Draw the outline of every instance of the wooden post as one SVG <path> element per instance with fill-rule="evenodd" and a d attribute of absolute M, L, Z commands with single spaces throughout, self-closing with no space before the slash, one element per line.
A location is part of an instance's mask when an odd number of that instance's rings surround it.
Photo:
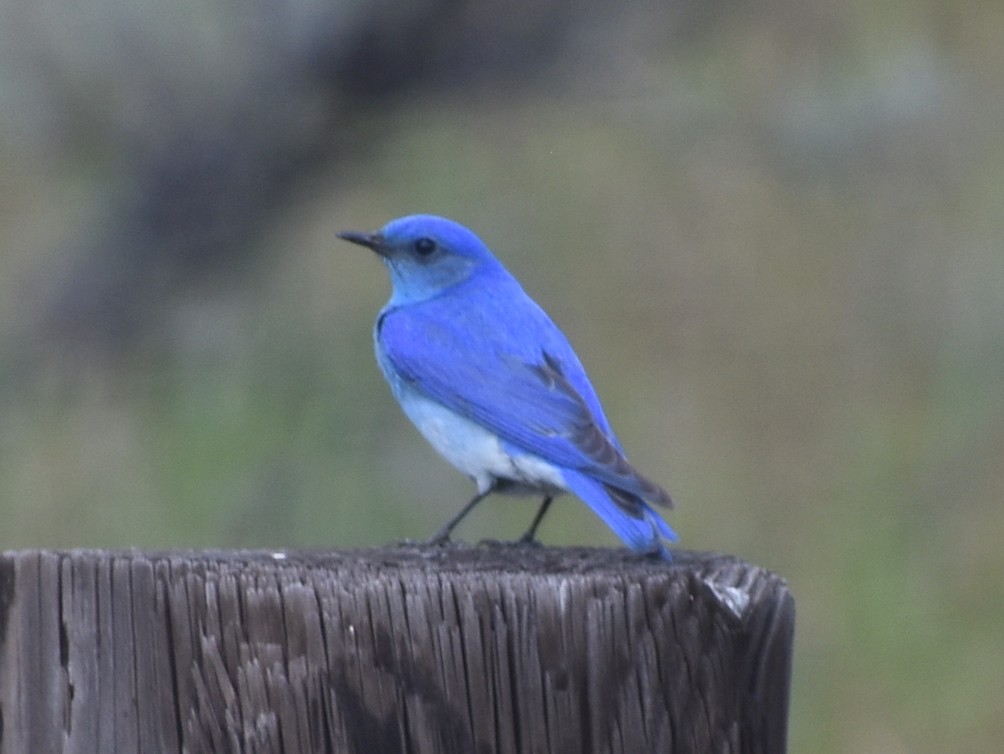
<path fill-rule="evenodd" d="M 0 753 L 71 752 L 302 752 L 389 753 L 784 752 L 795 604 L 782 578 L 726 556 L 679 552 L 671 565 L 619 550 L 563 549 L 506 546 L 433 548 L 402 546 L 349 552 L 193 552 L 17 551 L 0 555 Z"/>

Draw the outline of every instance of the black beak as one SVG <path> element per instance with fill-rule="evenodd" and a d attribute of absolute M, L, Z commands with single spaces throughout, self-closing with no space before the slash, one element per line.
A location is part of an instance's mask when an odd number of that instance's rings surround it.
<path fill-rule="evenodd" d="M 371 249 L 379 254 L 383 255 L 383 240 L 379 233 L 370 233 L 350 231 L 337 232 L 337 236 L 342 239 Z"/>

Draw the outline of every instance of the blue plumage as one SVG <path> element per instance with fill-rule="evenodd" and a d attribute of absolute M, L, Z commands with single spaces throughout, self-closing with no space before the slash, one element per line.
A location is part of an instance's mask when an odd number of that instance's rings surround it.
<path fill-rule="evenodd" d="M 340 237 L 376 250 L 389 269 L 394 292 L 377 319 L 374 335 L 378 362 L 403 410 L 435 448 L 478 484 L 478 494 L 434 539 L 445 540 L 456 523 L 488 492 L 542 492 L 545 503 L 524 539 L 531 539 L 553 495 L 568 491 L 583 499 L 632 549 L 659 551 L 669 557 L 662 540 L 677 537 L 651 506 L 671 504 L 668 494 L 629 465 L 579 360 L 561 331 L 472 232 L 453 221 L 425 214 L 396 219 L 374 234 L 343 232 Z"/>

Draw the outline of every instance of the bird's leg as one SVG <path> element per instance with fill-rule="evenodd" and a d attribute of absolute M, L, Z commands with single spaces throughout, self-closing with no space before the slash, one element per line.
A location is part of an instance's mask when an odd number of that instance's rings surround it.
<path fill-rule="evenodd" d="M 520 538 L 518 542 L 522 544 L 531 544 L 535 542 L 535 535 L 536 531 L 548 510 L 554 498 L 550 495 L 545 497 L 532 522 L 529 528 Z"/>
<path fill-rule="evenodd" d="M 425 544 L 432 545 L 440 545 L 449 541 L 452 531 L 467 514 L 482 500 L 494 491 L 494 486 L 477 494 L 450 520 L 431 538 Z"/>

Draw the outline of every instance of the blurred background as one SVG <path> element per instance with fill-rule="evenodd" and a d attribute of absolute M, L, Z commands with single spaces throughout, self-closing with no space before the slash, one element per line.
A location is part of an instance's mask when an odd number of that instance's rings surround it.
<path fill-rule="evenodd" d="M 634 463 L 669 488 L 679 506 L 669 517 L 686 548 L 734 553 L 787 577 L 799 607 L 790 746 L 796 752 L 987 752 L 1004 740 L 1004 226 L 1004 6 L 997 2 L 802 0 L 572 2 L 377 2 L 16 0 L 0 5 L 0 547 L 353 547 L 430 535 L 472 492 L 471 484 L 434 455 L 393 403 L 372 357 L 371 326 L 389 291 L 384 269 L 370 254 L 335 239 L 338 229 L 374 230 L 392 217 L 421 211 L 449 215 L 476 230 L 566 331 L 581 356 Z M 547 544 L 618 544 L 579 501 L 558 502 L 540 532 Z M 498 498 L 465 522 L 460 538 L 514 537 L 528 524 L 536 504 Z"/>

